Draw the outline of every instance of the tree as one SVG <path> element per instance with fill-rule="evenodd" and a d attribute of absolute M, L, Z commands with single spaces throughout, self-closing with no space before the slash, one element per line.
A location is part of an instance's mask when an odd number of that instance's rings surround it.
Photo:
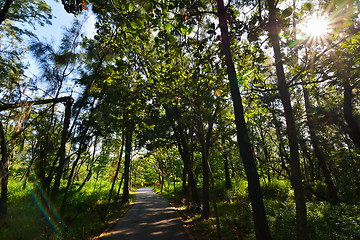
<path fill-rule="evenodd" d="M 1 151 L 1 165 L 0 163 L 1 170 L 0 174 L 1 182 L 1 186 L 0 207 L 0 220 L 4 220 L 7 214 L 7 200 L 8 198 L 7 193 L 7 189 L 9 174 L 9 167 L 8 152 L 6 144 L 6 140 L 2 122 L 1 124 L 0 122 L 0 131 Z"/>
<path fill-rule="evenodd" d="M 4 4 L 2 9 L 0 13 L 0 26 L 4 20 L 5 20 L 7 12 L 8 12 L 11 5 L 13 1 L 14 0 L 7 0 Z"/>
<path fill-rule="evenodd" d="M 228 26 L 227 22 L 226 9 L 222 0 L 217 0 L 218 14 L 221 32 L 222 46 L 222 50 L 225 57 L 225 61 L 227 68 L 227 72 L 230 84 L 231 96 L 234 105 L 235 121 L 237 132 L 237 139 L 240 150 L 241 157 L 244 164 L 249 186 L 249 193 L 251 200 L 255 225 L 256 239 L 271 239 L 271 238 L 266 215 L 257 171 L 253 155 L 252 148 L 248 134 L 244 116 L 242 102 L 237 81 L 237 78 L 230 47 L 230 39 L 228 31 Z"/>
<path fill-rule="evenodd" d="M 276 71 L 278 82 L 278 87 L 280 94 L 280 98 L 284 108 L 286 123 L 286 127 L 290 149 L 290 166 L 291 174 L 290 179 L 295 192 L 296 212 L 297 234 L 297 239 L 309 239 L 309 235 L 307 223 L 307 214 L 304 190 L 302 186 L 302 176 L 300 166 L 298 142 L 297 130 L 292 107 L 289 90 L 287 84 L 283 66 L 282 54 L 281 53 L 279 35 L 280 29 L 277 18 L 275 2 L 272 0 L 268 0 L 269 16 L 269 32 L 270 40 L 274 50 Z"/>

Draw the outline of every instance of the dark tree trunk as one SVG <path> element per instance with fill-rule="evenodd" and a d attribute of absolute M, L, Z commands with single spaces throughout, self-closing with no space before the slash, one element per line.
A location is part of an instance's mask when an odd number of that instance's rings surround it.
<path fill-rule="evenodd" d="M 74 176 L 75 169 L 80 159 L 82 151 L 83 152 L 85 141 L 83 141 L 85 140 L 81 141 L 77 155 L 77 157 L 75 161 L 73 163 L 70 173 L 65 191 L 61 205 L 60 212 L 63 213 L 65 212 L 65 208 L 68 195 L 69 194 L 71 185 L 73 181 L 73 174 Z"/>
<path fill-rule="evenodd" d="M 166 109 L 166 114 L 168 119 L 171 123 L 175 134 L 178 150 L 182 159 L 184 163 L 184 170 L 187 170 L 188 179 L 188 183 L 190 187 L 193 200 L 197 206 L 200 206 L 201 204 L 199 197 L 198 198 L 197 186 L 194 175 L 192 169 L 192 161 L 191 152 L 187 140 L 185 131 L 182 125 L 178 110 L 176 106 L 172 109 L 164 105 L 165 111 Z M 183 190 L 186 189 L 186 182 L 183 182 Z M 175 124 L 174 118 L 178 124 Z M 187 179 L 183 177 L 183 181 Z"/>
<path fill-rule="evenodd" d="M 209 175 L 211 171 L 209 160 L 210 149 L 212 144 L 211 139 L 213 128 L 214 122 L 216 118 L 218 110 L 220 106 L 220 103 L 217 103 L 214 111 L 209 117 L 207 123 L 207 129 L 205 129 L 204 124 L 205 122 L 202 116 L 201 112 L 201 108 L 202 107 L 198 106 L 199 111 L 198 116 L 199 116 L 198 121 L 198 136 L 200 141 L 201 147 L 202 158 L 203 178 L 203 208 L 201 217 L 208 220 L 210 213 L 210 206 L 209 202 L 210 202 L 209 188 L 210 184 L 209 179 Z M 216 205 L 216 202 L 213 203 Z"/>
<path fill-rule="evenodd" d="M 224 164 L 225 180 L 225 185 L 226 189 L 230 190 L 232 187 L 231 181 L 230 177 L 229 168 L 228 158 L 226 153 L 223 154 L 224 160 Z"/>
<path fill-rule="evenodd" d="M 131 157 L 132 143 L 132 134 L 133 130 L 131 128 L 127 128 L 129 129 L 126 129 L 125 143 L 125 154 L 124 173 L 124 184 L 123 189 L 122 202 L 126 203 L 127 202 L 129 201 L 129 192 L 130 164 Z"/>
<path fill-rule="evenodd" d="M 62 175 L 64 171 L 64 167 L 66 163 L 66 143 L 68 139 L 68 129 L 70 124 L 71 112 L 71 108 L 72 102 L 71 98 L 66 99 L 65 113 L 63 127 L 63 129 L 61 139 L 61 145 L 59 151 L 59 164 L 56 171 L 56 174 L 51 196 L 54 202 L 55 202 L 58 192 Z"/>
<path fill-rule="evenodd" d="M 187 174 L 189 166 L 188 167 L 189 163 L 183 161 L 184 165 L 183 163 L 182 181 L 182 198 L 186 198 L 187 192 Z"/>
<path fill-rule="evenodd" d="M 115 199 L 115 203 L 117 203 L 119 198 L 121 188 L 124 178 L 124 174 L 122 174 L 118 189 L 117 194 Z"/>
<path fill-rule="evenodd" d="M 7 201 L 8 197 L 7 194 L 8 190 L 7 188 L 8 184 L 9 170 L 9 162 L 6 143 L 5 135 L 2 123 L 0 121 L 0 137 L 1 145 L 0 143 L 1 149 L 1 156 L 0 169 L 1 173 L 0 178 L 1 182 L 1 186 L 0 207 L 0 220 L 4 220 L 6 218 L 7 212 Z"/>
<path fill-rule="evenodd" d="M 91 167 L 89 171 L 88 169 L 88 173 L 81 185 L 77 188 L 79 189 L 76 189 L 76 191 L 80 191 L 85 185 L 87 181 L 89 181 L 92 175 L 92 169 Z"/>
<path fill-rule="evenodd" d="M 261 139 L 262 144 L 261 148 L 262 147 L 264 153 L 265 163 L 265 170 L 267 177 L 268 182 L 271 182 L 271 178 L 269 166 L 270 164 L 270 158 L 268 150 L 266 146 L 265 138 L 263 130 L 261 124 L 259 127 L 259 131 Z"/>
<path fill-rule="evenodd" d="M 214 180 L 210 165 L 209 160 L 210 149 L 212 144 L 211 139 L 213 128 L 214 123 L 219 109 L 220 103 L 218 102 L 214 111 L 208 120 L 207 125 L 207 130 L 204 126 L 204 121 L 201 112 L 201 108 L 199 105 L 198 134 L 199 140 L 200 140 L 202 156 L 203 178 L 203 207 L 201 217 L 204 219 L 208 219 L 210 214 L 210 205 L 209 176 L 211 177 L 213 202 L 217 228 L 218 238 L 220 240 L 221 238 L 220 222 L 218 213 L 217 208 L 216 193 L 215 191 Z"/>
<path fill-rule="evenodd" d="M 6 19 L 6 14 L 8 13 L 11 3 L 12 5 L 13 0 L 7 0 L 4 5 L 1 12 L 0 13 L 0 26 L 5 19 Z"/>
<path fill-rule="evenodd" d="M 278 179 L 279 179 L 282 174 L 283 171 L 285 171 L 288 176 L 290 175 L 289 171 L 286 165 L 286 162 L 290 162 L 290 160 L 287 153 L 285 149 L 284 142 L 282 138 L 281 129 L 282 127 L 280 121 L 277 120 L 275 115 L 273 112 L 273 120 L 279 144 L 279 152 L 281 163 L 281 168 L 279 172 Z"/>
<path fill-rule="evenodd" d="M 350 74 L 340 74 L 343 76 L 344 96 L 343 108 L 344 116 L 346 122 L 349 130 L 350 130 L 350 136 L 356 146 L 360 149 L 360 128 L 353 114 L 353 109 L 352 100 L 353 98 L 352 87 L 350 84 L 348 76 Z M 342 72 L 346 72 L 344 71 L 339 71 Z"/>
<path fill-rule="evenodd" d="M 184 158 L 187 163 L 188 161 L 188 173 L 187 171 L 188 179 L 188 183 L 190 187 L 192 198 L 196 205 L 199 206 L 201 205 L 197 189 L 197 185 L 193 171 L 193 167 L 191 154 L 189 148 L 184 154 L 182 158 L 184 160 Z"/>
<path fill-rule="evenodd" d="M 106 206 L 105 215 L 104 213 L 104 217 L 105 219 L 109 208 L 113 191 L 118 175 L 120 168 L 123 151 L 124 143 L 124 135 L 122 138 L 122 143 L 121 148 L 118 159 L 118 162 L 114 178 L 112 184 L 109 194 L 109 197 Z"/>
<path fill-rule="evenodd" d="M 201 218 L 206 219 L 210 218 L 209 217 L 210 210 L 209 205 L 210 198 L 209 195 L 209 179 L 208 160 L 208 155 L 202 151 L 202 161 L 203 179 L 202 200 L 203 204 L 202 207 L 202 211 Z"/>
<path fill-rule="evenodd" d="M 327 186 L 331 203 L 336 204 L 340 204 L 340 200 L 338 196 L 336 187 L 335 186 L 331 177 L 330 171 L 328 169 L 323 151 L 320 149 L 318 137 L 317 137 L 313 120 L 311 106 L 309 96 L 309 92 L 307 88 L 303 87 L 303 92 L 305 105 L 305 109 L 307 117 L 307 124 L 309 128 L 310 137 L 312 145 L 320 166 L 324 175 L 325 182 Z"/>
<path fill-rule="evenodd" d="M 280 94 L 280 98 L 284 108 L 286 123 L 286 127 L 290 150 L 290 160 L 291 182 L 294 189 L 296 206 L 296 222 L 297 240 L 305 240 L 309 239 L 309 235 L 307 223 L 307 211 L 304 190 L 302 186 L 302 178 L 300 166 L 298 140 L 296 126 L 288 87 L 286 82 L 280 46 L 279 33 L 280 30 L 277 21 L 275 4 L 274 0 L 268 0 L 269 14 L 269 32 L 270 40 L 274 50 L 277 77 L 278 81 L 278 86 Z"/>
<path fill-rule="evenodd" d="M 164 180 L 164 175 L 160 173 L 160 177 L 161 187 L 160 192 L 162 193 L 164 186 L 164 182 L 165 178 Z"/>
<path fill-rule="evenodd" d="M 226 14 L 226 10 L 224 6 L 223 0 L 217 0 L 218 13 L 221 32 L 222 44 L 222 49 L 225 57 L 225 61 L 227 68 L 227 72 L 230 84 L 231 96 L 233 102 L 235 117 L 235 121 L 237 133 L 237 139 L 240 150 L 241 157 L 244 165 L 247 177 L 249 193 L 252 205 L 253 214 L 255 226 L 256 239 L 263 240 L 271 239 L 269 228 L 263 201 L 262 192 L 260 186 L 259 178 L 248 133 L 244 117 L 244 112 L 235 70 L 230 47 L 230 39 L 228 29 Z"/>

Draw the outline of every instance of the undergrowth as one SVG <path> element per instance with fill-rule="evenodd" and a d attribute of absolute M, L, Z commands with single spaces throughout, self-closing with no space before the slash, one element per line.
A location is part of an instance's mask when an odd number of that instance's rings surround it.
<path fill-rule="evenodd" d="M 332 205 L 326 202 L 318 201 L 307 201 L 308 215 L 308 223 L 310 234 L 310 238 L 318 240 L 338 239 L 355 240 L 360 239 L 360 205 L 341 204 L 340 206 Z M 231 240 L 240 239 L 245 240 L 255 239 L 254 226 L 252 215 L 251 207 L 246 188 L 248 187 L 244 181 L 233 186 L 232 190 L 226 190 L 223 185 L 216 186 L 217 205 L 220 218 L 221 231 L 222 239 Z M 283 240 L 296 239 L 295 221 L 295 208 L 294 195 L 290 185 L 284 181 L 277 180 L 269 184 L 262 186 L 264 195 L 264 201 L 271 233 L 273 240 Z M 167 193 L 164 189 L 162 193 L 158 190 L 159 194 L 163 195 L 174 205 L 185 224 L 195 238 L 199 240 L 212 239 L 218 239 L 216 232 L 216 223 L 213 209 L 211 209 L 211 215 L 209 219 L 201 219 L 201 211 L 185 206 L 183 201 L 181 201 L 181 187 L 180 183 L 177 187 L 175 196 L 173 186 Z"/>
<path fill-rule="evenodd" d="M 109 209 L 106 219 L 104 219 L 104 211 L 110 189 L 110 183 L 95 184 L 95 182 L 88 182 L 82 190 L 73 192 L 69 195 L 64 215 L 60 216 L 59 212 L 53 205 L 60 206 L 65 186 L 61 186 L 60 193 L 56 204 L 50 203 L 51 211 L 40 210 L 43 206 L 39 191 L 31 187 L 24 187 L 24 183 L 17 180 L 10 180 L 8 186 L 8 214 L 6 220 L 0 223 L 0 239 L 14 240 L 23 239 L 29 240 L 34 239 L 38 240 L 47 239 L 90 239 L 95 236 L 99 235 L 113 224 L 122 215 L 128 204 L 112 204 Z M 130 192 L 130 202 L 135 200 L 134 192 Z"/>

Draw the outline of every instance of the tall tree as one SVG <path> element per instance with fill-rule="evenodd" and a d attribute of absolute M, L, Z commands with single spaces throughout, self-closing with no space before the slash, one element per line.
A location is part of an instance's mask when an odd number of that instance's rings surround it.
<path fill-rule="evenodd" d="M 7 202 L 8 196 L 7 194 L 8 190 L 7 185 L 8 187 L 9 169 L 9 164 L 8 153 L 5 135 L 3 125 L 0 121 L 0 141 L 1 153 L 0 176 L 1 186 L 0 207 L 0 220 L 4 220 L 7 214 Z"/>
<path fill-rule="evenodd" d="M 237 132 L 237 139 L 240 150 L 241 157 L 244 165 L 248 182 L 249 195 L 251 200 L 255 227 L 256 239 L 271 239 L 269 228 L 262 196 L 262 192 L 260 186 L 259 178 L 248 133 L 244 117 L 244 113 L 241 96 L 240 95 L 236 72 L 232 58 L 230 37 L 228 30 L 228 23 L 226 9 L 222 0 L 217 0 L 218 15 L 221 32 L 222 46 L 222 50 L 224 55 L 227 68 L 227 72 L 230 84 L 231 97 L 233 102 L 235 117 L 235 121 Z"/>
<path fill-rule="evenodd" d="M 293 112 L 289 90 L 287 84 L 283 66 L 283 61 L 281 52 L 279 35 L 281 28 L 280 28 L 276 14 L 276 6 L 274 0 L 268 0 L 269 20 L 269 34 L 271 43 L 274 51 L 277 80 L 277 82 L 280 94 L 280 98 L 284 108 L 286 123 L 286 128 L 290 149 L 290 166 L 291 174 L 290 179 L 295 192 L 296 212 L 296 222 L 297 240 L 304 240 L 309 239 L 309 233 L 307 223 L 307 211 L 304 190 L 302 184 L 302 177 L 300 165 L 299 152 L 298 139 L 295 120 Z"/>
<path fill-rule="evenodd" d="M 132 126 L 128 126 L 130 127 L 126 128 L 125 137 L 125 153 L 124 172 L 124 184 L 123 189 L 122 202 L 126 202 L 125 203 L 129 201 L 129 190 L 130 170 L 131 153 L 132 145 L 132 139 L 133 131 Z"/>

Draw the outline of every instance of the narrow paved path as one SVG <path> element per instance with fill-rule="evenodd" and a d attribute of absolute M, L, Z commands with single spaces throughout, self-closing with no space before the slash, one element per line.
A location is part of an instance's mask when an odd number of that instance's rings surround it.
<path fill-rule="evenodd" d="M 114 240 L 116 239 L 123 240 L 189 240 L 190 239 L 179 218 L 175 211 L 171 208 L 166 200 L 153 192 L 151 187 L 143 188 L 136 190 L 136 200 L 134 204 L 116 226 L 114 226 L 106 236 L 101 239 L 107 240 Z"/>

